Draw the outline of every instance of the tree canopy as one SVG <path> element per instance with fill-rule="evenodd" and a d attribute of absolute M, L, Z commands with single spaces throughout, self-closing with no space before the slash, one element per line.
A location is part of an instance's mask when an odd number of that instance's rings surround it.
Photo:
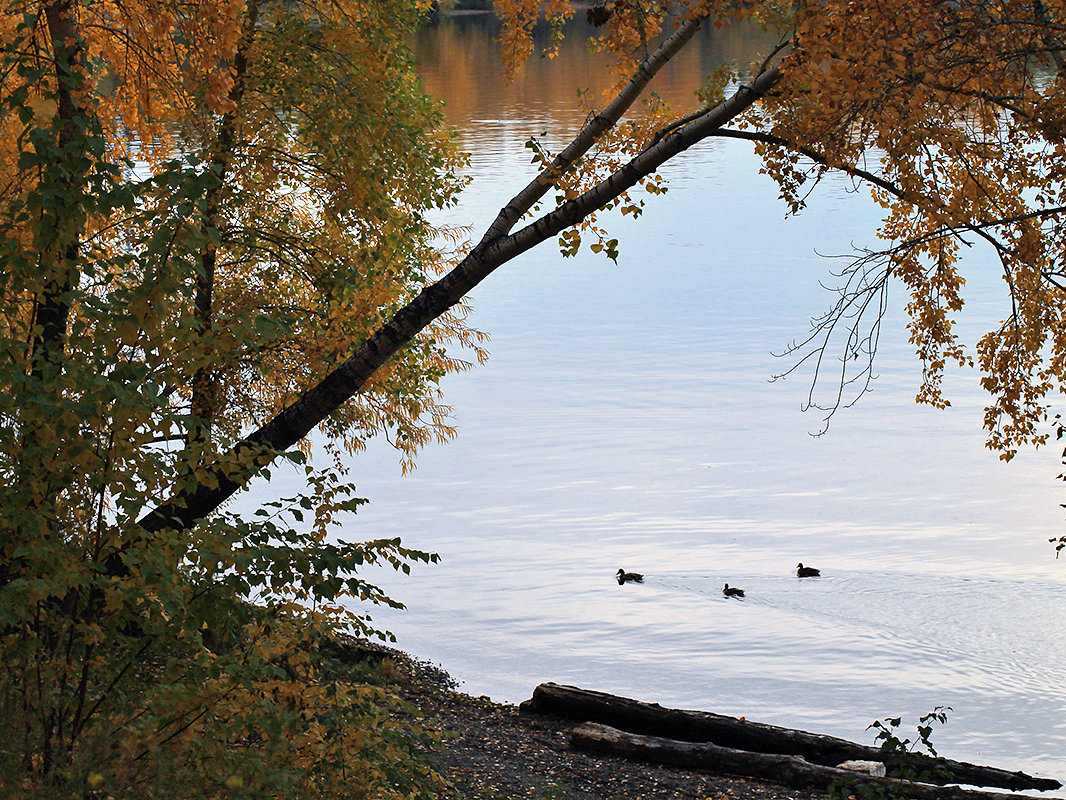
<path fill-rule="evenodd" d="M 568 255 L 585 245 L 612 258 L 618 250 L 604 212 L 639 214 L 646 196 L 665 190 L 657 169 L 698 142 L 721 136 L 751 141 L 793 211 L 826 172 L 841 172 L 866 185 L 885 210 L 882 251 L 859 253 L 799 357 L 843 390 L 868 382 L 887 287 L 895 280 L 907 289 L 912 341 L 925 369 L 918 400 L 946 406 L 941 381 L 948 364 L 975 365 L 990 398 L 985 420 L 989 445 L 1006 456 L 1048 438 L 1047 405 L 1066 377 L 1064 178 L 1063 42 L 1066 7 L 1044 0 L 801 3 L 609 0 L 579 11 L 563 0 L 496 0 L 508 70 L 533 53 L 533 30 L 584 12 L 598 31 L 591 45 L 613 55 L 617 81 L 609 97 L 590 100 L 588 122 L 558 154 L 535 148 L 540 171 L 471 243 L 429 220 L 463 188 L 463 160 L 434 100 L 424 95 L 406 43 L 430 2 L 331 0 L 117 3 L 5 1 L 0 42 L 0 626 L 4 651 L 0 703 L 15 725 L 3 733 L 0 786 L 22 785 L 29 793 L 109 781 L 122 794 L 196 774 L 189 797 L 254 783 L 259 796 L 329 791 L 357 763 L 371 793 L 408 792 L 388 771 L 404 747 L 365 686 L 337 678 L 321 646 L 340 623 L 370 633 L 368 620 L 331 605 L 342 595 L 393 603 L 358 575 L 360 565 L 431 558 L 396 541 L 337 542 L 329 526 L 360 503 L 337 467 L 311 468 L 307 435 L 318 428 L 335 451 L 387 434 L 407 464 L 420 446 L 452 435 L 439 379 L 484 357 L 484 335 L 467 325 L 465 297 L 498 266 L 551 239 Z M 779 38 L 758 63 L 733 65 L 708 77 L 691 108 L 668 108 L 649 90 L 653 77 L 699 30 L 730 18 L 765 27 Z M 974 342 L 960 341 L 953 322 L 965 299 L 965 252 L 975 245 L 995 251 L 1011 298 L 1001 324 Z M 253 521 L 226 514 L 225 501 L 280 456 L 307 465 L 308 492 L 265 505 Z"/>
<path fill-rule="evenodd" d="M 260 790 L 304 783 L 303 771 L 334 759 L 361 766 L 373 791 L 373 758 L 359 753 L 399 735 L 386 724 L 351 720 L 376 715 L 364 689 L 326 680 L 320 663 L 292 658 L 325 630 L 321 605 L 344 595 L 392 602 L 353 573 L 357 564 L 430 558 L 391 541 L 350 544 L 326 539 L 327 528 L 361 502 L 333 469 L 308 472 L 307 494 L 268 503 L 254 521 L 216 514 L 190 535 L 167 530 L 132 553 L 143 508 L 172 487 L 192 484 L 249 426 L 279 410 L 433 278 L 448 262 L 425 212 L 450 202 L 462 182 L 455 169 L 463 163 L 436 103 L 422 92 L 404 41 L 424 11 L 405 3 L 52 3 L 5 4 L 0 159 L 0 259 L 3 263 L 0 428 L 0 585 L 5 650 L 4 717 L 22 721 L 21 743 L 5 747 L 4 781 L 29 772 L 57 782 L 110 772 L 118 787 L 146 787 L 145 756 L 166 744 L 184 754 L 173 770 L 225 771 L 234 735 L 261 736 L 272 764 L 256 781 Z M 366 438 L 385 430 L 406 461 L 428 440 L 453 436 L 438 387 L 441 376 L 469 365 L 456 351 L 482 358 L 481 334 L 467 326 L 461 304 L 425 327 L 371 383 L 375 387 L 323 420 L 326 445 L 357 450 Z M 265 597 L 280 619 L 239 624 L 242 600 Z M 337 717 L 312 742 L 306 728 L 326 702 Z M 267 707 L 287 695 L 291 708 L 274 715 Z M 272 651 L 289 659 L 281 678 Z M 370 631 L 362 617 L 350 618 L 356 632 Z M 127 697 L 130 682 L 151 689 Z M 211 739 L 230 743 L 211 754 Z M 317 608 L 309 618 L 296 602 Z"/>

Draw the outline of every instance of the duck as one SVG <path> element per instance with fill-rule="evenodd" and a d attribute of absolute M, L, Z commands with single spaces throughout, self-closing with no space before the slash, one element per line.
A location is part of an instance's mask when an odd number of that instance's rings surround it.
<path fill-rule="evenodd" d="M 616 579 L 620 586 L 628 582 L 633 582 L 642 583 L 644 578 L 643 574 L 631 572 L 627 572 L 620 568 L 616 574 Z"/>
<path fill-rule="evenodd" d="M 820 570 L 812 567 L 805 567 L 801 562 L 798 563 L 796 573 L 799 578 L 820 576 Z"/>
<path fill-rule="evenodd" d="M 744 597 L 745 594 L 744 590 L 736 587 L 730 587 L 728 583 L 725 583 L 723 589 L 723 595 L 727 597 Z"/>

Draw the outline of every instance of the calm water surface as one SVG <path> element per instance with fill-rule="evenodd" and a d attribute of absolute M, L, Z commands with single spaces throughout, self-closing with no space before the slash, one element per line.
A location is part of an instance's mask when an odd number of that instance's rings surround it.
<path fill-rule="evenodd" d="M 790 364 L 771 355 L 807 331 L 809 318 L 829 305 L 832 262 L 821 256 L 875 243 L 876 208 L 844 181 L 824 184 L 800 218 L 789 218 L 747 146 L 722 141 L 703 145 L 666 170 L 670 194 L 651 200 L 642 219 L 609 221 L 623 244 L 618 266 L 593 256 L 563 259 L 551 244 L 505 267 L 474 293 L 474 323 L 493 334 L 491 363 L 446 383 L 461 433 L 456 443 L 426 451 L 415 474 L 401 479 L 395 456 L 382 446 L 352 460 L 353 478 L 371 502 L 345 532 L 352 539 L 400 535 L 407 544 L 441 553 L 441 565 L 417 568 L 410 578 L 376 575 L 410 610 L 376 615 L 410 652 L 443 664 L 470 692 L 520 702 L 541 681 L 551 680 L 870 741 L 866 726 L 876 718 L 903 714 L 911 732 L 917 716 L 941 704 L 955 709 L 934 740 L 945 755 L 1066 778 L 1066 558 L 1057 562 L 1046 540 L 1063 532 L 1058 457 L 1053 448 L 1002 463 L 982 446 L 980 394 L 973 374 L 954 374 L 948 382 L 954 407 L 942 412 L 913 405 L 920 370 L 907 344 L 899 290 L 885 327 L 874 390 L 819 437 L 820 417 L 802 411 L 809 373 L 771 384 L 767 379 Z M 462 207 L 442 221 L 473 225 L 475 236 L 531 174 L 524 143 L 532 134 L 556 145 L 581 121 L 574 102 L 577 88 L 601 89 L 594 57 L 574 42 L 555 61 L 534 60 L 510 87 L 501 85 L 489 20 L 479 16 L 453 19 L 425 32 L 416 45 L 428 89 L 442 97 L 472 156 L 472 185 Z M 729 30 L 705 38 L 660 80 L 659 93 L 681 105 L 699 78 L 723 58 L 750 58 L 760 45 L 758 33 Z M 1002 290 L 991 255 L 974 249 L 963 331 L 973 334 L 1002 316 Z M 620 567 L 648 574 L 644 585 L 617 586 L 612 575 Z M 824 578 L 800 582 L 792 575 L 798 561 L 822 567 Z M 719 591 L 725 581 L 748 590 L 744 601 L 727 601 Z"/>

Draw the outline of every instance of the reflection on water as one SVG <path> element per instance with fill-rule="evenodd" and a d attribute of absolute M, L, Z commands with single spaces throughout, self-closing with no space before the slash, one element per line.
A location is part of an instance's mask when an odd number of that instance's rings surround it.
<path fill-rule="evenodd" d="M 427 91 L 446 100 L 448 119 L 467 134 L 489 122 L 511 129 L 523 141 L 536 131 L 527 124 L 536 119 L 573 121 L 583 116 L 575 113 L 578 90 L 587 91 L 592 102 L 609 90 L 613 82 L 605 55 L 592 52 L 585 42 L 591 29 L 580 14 L 571 21 L 555 58 L 531 58 L 510 83 L 501 80 L 502 61 L 496 39 L 500 30 L 490 14 L 449 15 L 416 40 L 415 53 Z M 705 77 L 727 60 L 743 65 L 756 60 L 758 52 L 766 53 L 778 40 L 754 26 L 728 26 L 719 31 L 708 30 L 698 34 L 696 45 L 683 51 L 655 77 L 655 93 L 679 110 L 691 110 L 695 102 L 694 91 Z M 540 41 L 541 50 L 547 43 L 547 31 Z"/>
<path fill-rule="evenodd" d="M 512 701 L 525 699 L 538 681 L 556 680 L 684 707 L 703 708 L 870 741 L 865 725 L 889 714 L 916 717 L 938 705 L 954 706 L 949 724 L 933 736 L 945 754 L 1066 777 L 1065 583 L 1046 540 L 1062 530 L 1056 453 L 1024 454 L 1007 466 L 984 450 L 979 429 L 982 401 L 973 375 L 951 376 L 952 409 L 941 413 L 912 404 L 919 374 L 897 309 L 887 319 L 875 390 L 815 439 L 821 421 L 798 411 L 807 393 L 803 378 L 767 383 L 784 365 L 772 356 L 830 302 L 820 286 L 831 266 L 814 252 L 839 253 L 872 241 L 877 209 L 843 183 L 827 184 L 800 219 L 788 219 L 748 149 L 730 142 L 705 145 L 665 171 L 673 189 L 637 221 L 610 221 L 623 246 L 619 266 L 586 255 L 564 261 L 550 244 L 504 268 L 475 293 L 475 323 L 493 333 L 492 362 L 445 385 L 462 433 L 455 444 L 426 451 L 414 476 L 401 480 L 395 457 L 381 447 L 353 460 L 353 476 L 371 503 L 346 532 L 353 538 L 401 535 L 408 545 L 439 551 L 444 562 L 407 578 L 379 577 L 411 610 L 378 616 L 411 652 L 442 662 L 472 692 Z M 522 141 L 545 130 L 558 137 L 581 121 L 572 104 L 577 88 L 601 89 L 593 55 L 572 41 L 554 61 L 534 60 L 509 88 L 500 84 L 489 18 L 471 16 L 428 29 L 416 43 L 428 88 L 442 96 L 473 157 L 471 192 L 449 223 L 484 222 L 531 174 Z M 659 90 L 679 104 L 723 55 L 748 59 L 762 34 L 734 30 L 706 36 L 666 74 Z M 990 254 L 973 253 L 966 333 L 1002 314 L 1000 286 Z M 822 567 L 824 577 L 800 582 L 792 574 L 798 560 Z M 645 585 L 616 585 L 618 567 L 648 573 Z M 725 580 L 748 590 L 744 601 L 727 601 L 720 593 Z"/>

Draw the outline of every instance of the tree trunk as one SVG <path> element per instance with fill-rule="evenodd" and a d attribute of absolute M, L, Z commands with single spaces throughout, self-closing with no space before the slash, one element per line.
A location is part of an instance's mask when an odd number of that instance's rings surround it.
<path fill-rule="evenodd" d="M 1001 800 L 1006 797 L 1019 798 L 1032 797 L 949 787 L 870 776 L 848 770 L 812 763 L 798 755 L 768 754 L 728 748 L 704 742 L 698 743 L 634 734 L 596 723 L 582 723 L 571 732 L 571 745 L 578 749 L 687 768 L 703 769 L 745 777 L 769 780 L 797 788 L 825 791 L 834 783 L 840 781 L 851 782 L 856 786 L 883 787 L 887 796 L 900 796 L 928 800 Z"/>
<path fill-rule="evenodd" d="M 33 334 L 30 343 L 30 371 L 38 380 L 43 380 L 50 367 L 61 373 L 70 312 L 68 294 L 79 279 L 78 264 L 84 215 L 83 203 L 85 175 L 83 170 L 73 169 L 67 163 L 50 164 L 50 173 L 42 182 L 57 187 L 54 191 L 62 204 L 55 212 L 55 220 L 40 256 L 40 269 L 44 280 L 35 301 Z M 76 4 L 71 0 L 59 0 L 45 4 L 43 9 L 46 25 L 52 45 L 58 125 L 57 150 L 63 152 L 75 149 L 80 138 L 84 136 L 84 120 L 91 112 L 74 96 L 81 80 L 77 73 L 84 55 L 84 48 L 76 28 Z"/>
<path fill-rule="evenodd" d="M 879 749 L 828 736 L 729 717 L 708 712 L 672 709 L 600 692 L 549 683 L 536 687 L 532 698 L 521 705 L 523 711 L 557 716 L 577 721 L 601 723 L 634 733 L 716 745 L 761 754 L 776 754 L 782 756 L 800 756 L 816 765 L 833 766 L 847 760 L 885 761 L 886 753 Z M 1016 790 L 1021 789 L 1047 790 L 1061 788 L 1061 783 L 1056 780 L 946 759 L 914 756 L 914 768 L 918 771 L 944 770 L 951 773 L 951 782 Z"/>
<path fill-rule="evenodd" d="M 248 52 L 252 46 L 259 22 L 260 1 L 248 2 L 244 17 L 242 37 L 233 58 L 233 83 L 228 96 L 230 108 L 221 118 L 214 149 L 209 160 L 208 169 L 215 181 L 206 191 L 201 228 L 204 244 L 200 259 L 200 270 L 195 283 L 195 317 L 202 335 L 208 338 L 212 332 L 214 304 L 214 294 L 218 244 L 220 237 L 220 199 L 225 189 L 231 163 L 237 148 L 237 124 L 247 86 Z M 194 445 L 206 448 L 210 443 L 214 419 L 219 410 L 217 397 L 218 385 L 210 367 L 206 364 L 196 370 L 192 380 L 191 427 L 187 436 L 187 447 L 192 449 Z M 204 357 L 209 362 L 213 359 Z"/>

